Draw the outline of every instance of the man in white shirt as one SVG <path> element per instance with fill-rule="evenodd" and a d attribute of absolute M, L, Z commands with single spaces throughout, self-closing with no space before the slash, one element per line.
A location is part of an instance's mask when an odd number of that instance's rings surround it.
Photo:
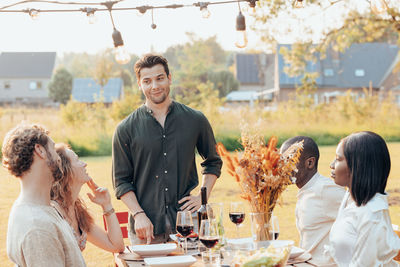
<path fill-rule="evenodd" d="M 311 254 L 313 259 L 322 264 L 327 264 L 331 263 L 329 257 L 324 256 L 324 245 L 329 244 L 329 235 L 331 227 L 335 220 L 342 200 L 345 193 L 345 189 L 335 184 L 333 180 L 325 177 L 318 173 L 319 148 L 312 138 L 304 136 L 296 136 L 285 141 L 280 148 L 282 153 L 295 143 L 304 140 L 303 146 L 304 148 L 297 166 L 298 172 L 294 174 L 296 179 L 295 183 L 299 190 L 297 195 L 296 214 L 296 225 L 300 235 L 300 247 L 304 249 Z"/>
<path fill-rule="evenodd" d="M 8 132 L 4 140 L 2 148 L 3 160 L 3 165 L 9 172 L 20 180 L 21 191 L 18 198 L 14 203 L 9 216 L 7 239 L 7 255 L 17 266 L 24 267 L 33 266 L 77 267 L 86 266 L 83 258 L 70 226 L 50 204 L 50 189 L 55 180 L 61 177 L 59 168 L 61 161 L 55 150 L 54 143 L 45 129 L 37 125 L 21 124 Z"/>

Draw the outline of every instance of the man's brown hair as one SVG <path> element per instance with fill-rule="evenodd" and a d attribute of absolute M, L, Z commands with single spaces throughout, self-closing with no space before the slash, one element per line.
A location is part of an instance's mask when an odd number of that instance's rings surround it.
<path fill-rule="evenodd" d="M 159 64 L 163 65 L 165 71 L 167 76 L 169 76 L 169 70 L 168 63 L 167 59 L 166 59 L 160 55 L 150 54 L 146 54 L 136 62 L 134 68 L 136 76 L 138 81 L 140 80 L 140 71 L 144 68 L 150 68 L 154 66 Z"/>
<path fill-rule="evenodd" d="M 29 170 L 32 164 L 35 146 L 37 144 L 41 145 L 47 149 L 48 140 L 48 131 L 40 125 L 28 124 L 23 123 L 18 125 L 14 128 L 9 131 L 6 135 L 3 142 L 2 151 L 3 158 L 2 159 L 3 165 L 9 172 L 17 177 L 21 177 L 25 172 Z"/>

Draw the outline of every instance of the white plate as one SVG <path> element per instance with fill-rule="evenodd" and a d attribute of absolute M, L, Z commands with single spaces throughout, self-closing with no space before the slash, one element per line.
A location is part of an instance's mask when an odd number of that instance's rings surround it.
<path fill-rule="evenodd" d="M 147 265 L 154 267 L 184 267 L 189 266 L 195 263 L 196 259 L 192 256 L 185 255 L 183 256 L 173 256 L 165 257 L 149 258 L 145 258 L 144 261 Z"/>
<path fill-rule="evenodd" d="M 141 245 L 137 245 L 131 246 L 129 247 L 131 251 L 143 257 L 150 256 L 165 256 L 174 251 L 177 247 L 175 243 L 166 243 L 164 244 L 159 244 Z"/>
<path fill-rule="evenodd" d="M 292 259 L 296 258 L 303 254 L 305 251 L 304 249 L 297 247 L 294 246 L 291 248 L 290 257 L 288 258 Z"/>

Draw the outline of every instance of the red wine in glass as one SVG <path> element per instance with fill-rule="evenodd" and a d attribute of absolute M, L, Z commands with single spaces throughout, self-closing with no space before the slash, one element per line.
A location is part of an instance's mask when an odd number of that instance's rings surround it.
<path fill-rule="evenodd" d="M 187 237 L 188 236 L 192 233 L 193 233 L 194 227 L 193 225 L 178 225 L 177 224 L 176 229 L 183 237 Z"/>
<path fill-rule="evenodd" d="M 201 237 L 200 240 L 203 245 L 210 249 L 212 248 L 218 243 L 219 239 L 218 237 Z"/>
<path fill-rule="evenodd" d="M 242 223 L 243 222 L 245 217 L 245 213 L 243 212 L 230 212 L 229 215 L 230 219 L 233 223 L 237 225 Z"/>
<path fill-rule="evenodd" d="M 190 211 L 178 211 L 177 214 L 176 225 L 176 229 L 184 238 L 185 243 L 185 247 L 184 251 L 186 255 L 187 252 L 187 236 L 188 236 L 193 232 L 194 226 L 191 213 Z"/>

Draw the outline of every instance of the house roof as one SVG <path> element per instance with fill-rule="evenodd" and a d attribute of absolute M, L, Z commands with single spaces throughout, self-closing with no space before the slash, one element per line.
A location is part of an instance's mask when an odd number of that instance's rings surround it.
<path fill-rule="evenodd" d="M 348 88 L 354 88 L 369 87 L 370 81 L 375 89 L 379 86 L 387 70 L 392 64 L 399 50 L 398 46 L 385 43 L 363 43 L 361 44 L 354 44 L 343 53 L 337 52 L 330 50 L 326 52 L 326 58 L 321 59 L 318 53 L 316 62 L 308 62 L 306 69 L 309 72 L 319 72 L 319 76 L 316 80 L 318 87 L 325 87 Z M 282 54 L 278 53 L 278 59 L 279 79 L 280 87 L 293 87 L 301 83 L 301 76 L 293 77 L 289 77 L 284 71 L 284 67 L 288 65 L 284 60 Z M 278 52 L 282 46 L 291 49 L 291 45 L 278 45 Z"/>
<path fill-rule="evenodd" d="M 104 97 L 103 102 L 106 103 L 111 103 L 116 100 L 120 98 L 123 93 L 123 82 L 121 78 L 110 78 L 106 84 L 103 89 L 103 93 L 101 93 L 101 86 L 92 79 L 90 78 L 75 78 L 73 82 L 72 95 L 73 99 L 79 102 L 88 103 L 92 103 L 99 102 L 100 97 Z"/>
<path fill-rule="evenodd" d="M 53 71 L 55 63 L 56 57 L 56 52 L 4 52 L 0 54 L 0 78 L 51 78 Z"/>
<path fill-rule="evenodd" d="M 259 73 L 258 58 L 258 54 L 242 54 L 238 53 L 237 55 L 236 53 L 236 74 L 238 81 L 242 84 L 260 84 Z"/>

